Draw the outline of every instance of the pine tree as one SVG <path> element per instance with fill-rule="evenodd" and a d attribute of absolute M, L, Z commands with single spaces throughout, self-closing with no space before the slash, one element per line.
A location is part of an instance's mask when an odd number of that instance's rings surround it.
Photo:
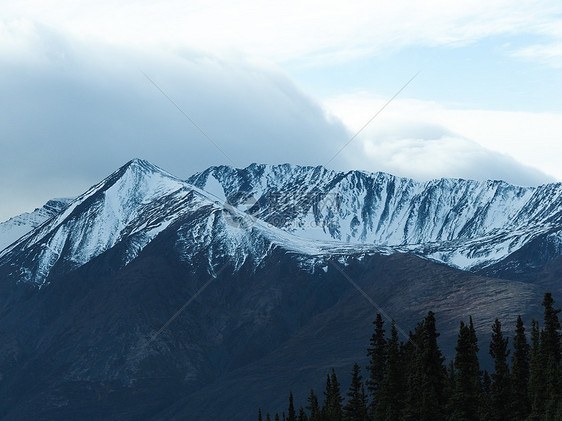
<path fill-rule="evenodd" d="M 346 421 L 365 421 L 367 418 L 367 410 L 364 389 L 362 382 L 362 377 L 360 374 L 360 366 L 355 362 L 352 372 L 352 379 L 349 391 L 348 391 L 347 395 L 349 399 L 343 410 L 343 419 Z"/>
<path fill-rule="evenodd" d="M 510 351 L 507 349 L 508 345 L 508 338 L 504 339 L 501 327 L 501 322 L 496 318 L 492 328 L 492 338 L 489 349 L 490 356 L 494 359 L 494 366 L 495 372 L 491 375 L 492 381 L 490 393 L 491 411 L 491 420 L 510 420 L 513 418 L 511 412 L 511 403 L 512 401 L 510 375 L 507 360 Z"/>
<path fill-rule="evenodd" d="M 484 370 L 482 377 L 482 383 L 481 396 L 479 408 L 479 420 L 488 420 L 492 419 L 491 391 L 491 379 L 487 370 Z"/>
<path fill-rule="evenodd" d="M 277 412 L 275 415 L 275 421 L 280 421 L 279 415 Z"/>
<path fill-rule="evenodd" d="M 531 406 L 531 413 L 528 420 L 541 420 L 545 414 L 546 396 L 546 385 L 544 380 L 545 374 L 545 362 L 544 357 L 541 351 L 540 334 L 540 330 L 539 323 L 533 319 L 532 322 L 531 339 L 530 372 L 530 376 L 528 389 L 529 393 L 529 399 Z"/>
<path fill-rule="evenodd" d="M 561 310 L 553 308 L 554 301 L 551 293 L 547 292 L 544 297 L 543 303 L 542 304 L 544 308 L 544 328 L 541 334 L 541 350 L 547 361 L 551 359 L 557 364 L 560 360 L 560 332 L 561 327 L 558 316 Z"/>
<path fill-rule="evenodd" d="M 320 414 L 320 410 L 317 396 L 315 394 L 313 389 L 311 387 L 309 395 L 307 399 L 308 404 L 306 407 L 310 414 L 309 421 L 321 421 Z"/>
<path fill-rule="evenodd" d="M 294 408 L 293 395 L 291 391 L 289 395 L 289 399 L 288 416 L 287 421 L 297 421 L 296 418 L 296 413 Z"/>
<path fill-rule="evenodd" d="M 308 417 L 307 416 L 303 407 L 301 406 L 299 409 L 298 417 L 298 421 L 309 421 Z"/>
<path fill-rule="evenodd" d="M 558 404 L 558 400 L 560 393 L 560 386 L 558 377 L 560 357 L 560 332 L 561 327 L 558 315 L 561 310 L 553 308 L 554 302 L 551 293 L 547 292 L 544 297 L 543 303 L 544 311 L 544 328 L 541 334 L 541 352 L 543 359 L 543 366 L 546 376 L 546 415 L 547 419 L 554 419 Z"/>
<path fill-rule="evenodd" d="M 259 408 L 258 413 L 258 421 L 263 421 L 262 415 L 261 408 Z"/>
<path fill-rule="evenodd" d="M 271 418 L 269 412 L 267 412 L 266 415 L 266 421 L 271 421 Z"/>
<path fill-rule="evenodd" d="M 403 393 L 405 389 L 402 364 L 399 344 L 398 333 L 394 321 L 392 321 L 391 331 L 391 335 L 387 343 L 387 360 L 384 379 L 378 394 L 379 398 L 375 413 L 374 419 L 378 421 L 383 420 L 388 421 L 400 419 L 403 407 Z"/>
<path fill-rule="evenodd" d="M 439 334 L 436 329 L 436 322 L 434 313 L 430 311 L 424 321 L 423 338 L 423 347 L 421 351 L 421 366 L 417 369 L 421 371 L 421 386 L 420 395 L 421 401 L 420 420 L 433 421 L 443 420 L 445 416 L 444 409 L 446 405 L 445 390 L 447 379 L 445 366 L 443 364 L 445 360 L 439 348 L 437 341 Z"/>
<path fill-rule="evenodd" d="M 342 421 L 342 404 L 343 398 L 341 397 L 340 386 L 334 369 L 332 369 L 331 375 L 327 375 L 327 379 L 324 404 L 322 408 L 322 420 L 327 421 Z"/>
<path fill-rule="evenodd" d="M 436 323 L 434 313 L 430 311 L 424 320 L 417 325 L 415 332 L 410 334 L 410 340 L 403 348 L 406 354 L 404 360 L 408 367 L 407 392 L 403 416 L 405 420 L 427 420 L 436 421 L 445 419 L 445 412 L 447 401 L 445 394 L 445 390 L 447 383 L 447 371 L 443 364 L 445 360 L 436 342 L 439 335 L 436 330 Z"/>
<path fill-rule="evenodd" d="M 377 394 L 380 388 L 384 378 L 387 353 L 387 349 L 385 335 L 384 322 L 380 313 L 378 313 L 374 322 L 375 330 L 370 339 L 370 346 L 367 351 L 367 355 L 369 358 L 369 364 L 367 367 L 368 373 L 368 378 L 366 382 L 369 395 L 369 412 L 373 417 L 377 403 Z"/>
<path fill-rule="evenodd" d="M 515 335 L 513 340 L 512 371 L 512 390 L 513 394 L 512 399 L 513 416 L 514 420 L 525 420 L 530 412 L 529 392 L 528 387 L 530 376 L 530 348 L 527 342 L 524 325 L 521 316 L 517 317 Z"/>
<path fill-rule="evenodd" d="M 451 399 L 452 407 L 451 419 L 458 421 L 468 421 L 477 419 L 479 410 L 478 404 L 481 390 L 480 381 L 480 372 L 477 354 L 478 349 L 476 337 L 471 318 L 470 326 L 468 326 L 461 322 L 459 332 L 454 363 L 455 369 L 455 388 Z"/>

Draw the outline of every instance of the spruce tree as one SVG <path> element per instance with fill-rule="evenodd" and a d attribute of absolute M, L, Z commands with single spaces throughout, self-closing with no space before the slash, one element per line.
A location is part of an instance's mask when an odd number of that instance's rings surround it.
<path fill-rule="evenodd" d="M 492 338 L 490 343 L 489 352 L 494 361 L 494 368 L 495 372 L 491 375 L 492 382 L 490 390 L 491 419 L 500 421 L 512 419 L 511 408 L 512 397 L 511 392 L 511 386 L 509 369 L 507 359 L 510 351 L 507 349 L 508 345 L 508 338 L 504 339 L 501 327 L 501 322 L 496 318 L 492 328 Z"/>
<path fill-rule="evenodd" d="M 479 402 L 481 389 L 480 382 L 480 373 L 479 364 L 477 356 L 478 347 L 476 341 L 477 341 L 472 322 L 472 319 L 468 327 L 461 320 L 456 350 L 456 354 L 454 362 L 455 370 L 455 388 L 451 397 L 452 411 L 450 419 L 460 421 L 469 421 L 477 419 L 479 410 Z"/>
<path fill-rule="evenodd" d="M 266 415 L 266 421 L 271 421 L 271 418 L 269 412 L 267 412 Z"/>
<path fill-rule="evenodd" d="M 528 387 L 530 376 L 530 348 L 527 342 L 524 325 L 521 316 L 517 317 L 515 335 L 513 340 L 512 371 L 512 402 L 513 416 L 514 420 L 525 420 L 530 412 L 529 392 Z"/>
<path fill-rule="evenodd" d="M 530 376 L 528 390 L 531 407 L 531 413 L 528 420 L 541 420 L 545 413 L 546 397 L 545 366 L 546 366 L 544 357 L 541 351 L 540 334 L 540 330 L 539 323 L 533 319 L 532 321 L 530 363 Z"/>
<path fill-rule="evenodd" d="M 262 415 L 261 408 L 259 408 L 258 413 L 258 421 L 263 421 Z"/>
<path fill-rule="evenodd" d="M 320 410 L 317 396 L 315 394 L 313 389 L 311 387 L 310 392 L 307 401 L 308 405 L 306 407 L 310 414 L 309 421 L 321 421 L 320 414 Z"/>
<path fill-rule="evenodd" d="M 322 408 L 322 420 L 327 421 L 342 421 L 342 405 L 343 398 L 341 397 L 340 386 L 334 369 L 332 369 L 331 375 L 327 375 L 327 379 L 324 404 Z"/>
<path fill-rule="evenodd" d="M 554 419 L 557 409 L 560 392 L 560 386 L 558 377 L 560 357 L 560 332 L 561 327 L 558 315 L 561 309 L 554 309 L 554 301 L 550 292 L 546 292 L 542 303 L 544 310 L 544 327 L 541 333 L 541 351 L 546 378 L 545 414 L 548 419 Z"/>
<path fill-rule="evenodd" d="M 369 365 L 367 366 L 368 376 L 366 383 L 369 396 L 369 412 L 373 417 L 377 402 L 377 394 L 384 378 L 387 353 L 386 348 L 387 350 L 385 335 L 384 322 L 380 313 L 378 313 L 374 322 L 375 330 L 370 339 L 370 345 L 367 351 L 367 355 L 369 358 Z"/>
<path fill-rule="evenodd" d="M 309 419 L 306 414 L 304 408 L 301 406 L 299 409 L 298 417 L 298 421 L 309 421 Z"/>
<path fill-rule="evenodd" d="M 353 367 L 351 384 L 348 393 L 347 391 L 348 401 L 343 410 L 343 419 L 346 421 L 365 421 L 367 418 L 367 410 L 364 389 L 362 382 L 362 377 L 360 373 L 360 367 L 356 362 Z"/>
<path fill-rule="evenodd" d="M 380 420 L 389 421 L 400 419 L 403 408 L 403 393 L 405 389 L 402 364 L 399 344 L 398 333 L 394 321 L 392 321 L 391 330 L 391 335 L 387 343 L 387 360 L 384 379 L 378 394 L 378 402 L 375 413 L 374 419 L 378 421 Z"/>
<path fill-rule="evenodd" d="M 297 421 L 296 417 L 296 413 L 294 408 L 293 395 L 291 391 L 289 395 L 289 399 L 288 416 L 287 421 Z"/>
<path fill-rule="evenodd" d="M 492 416 L 491 393 L 491 385 L 492 381 L 487 370 L 484 370 L 482 377 L 482 383 L 481 396 L 479 408 L 479 419 L 486 421 L 492 419 L 493 415 Z"/>
<path fill-rule="evenodd" d="M 436 322 L 434 313 L 430 311 L 424 321 L 423 338 L 423 342 L 422 349 L 417 351 L 421 353 L 421 364 L 417 369 L 421 371 L 420 408 L 420 420 L 433 421 L 443 420 L 445 416 L 444 409 L 446 405 L 445 389 L 447 380 L 446 369 L 443 364 L 445 360 L 439 348 L 437 341 L 439 334 L 436 329 Z"/>

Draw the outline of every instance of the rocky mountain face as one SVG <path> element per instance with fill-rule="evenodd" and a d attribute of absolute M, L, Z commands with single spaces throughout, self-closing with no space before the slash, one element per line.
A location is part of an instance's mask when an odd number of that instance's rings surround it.
<path fill-rule="evenodd" d="M 246 420 L 255 418 L 257 406 L 274 412 L 284 406 L 288 389 L 303 397 L 312 383 L 321 391 L 327 369 L 335 367 L 344 380 L 355 360 L 363 364 L 372 322 L 379 311 L 395 319 L 405 334 L 429 309 L 436 313 L 444 354 L 452 356 L 459 322 L 472 314 L 485 351 L 493 318 L 501 317 L 507 332 L 521 313 L 527 322 L 540 316 L 540 303 L 545 289 L 556 289 L 560 254 L 560 184 L 526 189 L 502 183 L 445 179 L 422 184 L 381 173 L 336 173 L 323 168 L 255 165 L 242 169 L 217 166 L 183 181 L 144 161 L 134 159 L 0 252 L 0 418 L 5 419 L 129 419 Z"/>
<path fill-rule="evenodd" d="M 20 214 L 20 215 L 13 217 L 6 221 L 0 223 L 0 251 L 21 237 L 39 226 L 62 211 L 72 200 L 68 198 L 51 199 L 42 207 L 34 210 L 33 212 Z"/>
<path fill-rule="evenodd" d="M 513 186 L 501 181 L 482 182 L 458 179 L 440 179 L 423 183 L 382 173 L 355 171 L 344 173 L 330 171 L 322 167 L 303 167 L 287 165 L 254 165 L 245 168 L 213 167 L 190 178 L 189 182 L 222 198 L 233 206 L 244 209 L 259 218 L 303 238 L 339 241 L 393 247 L 397 250 L 411 253 L 466 270 L 479 270 L 499 262 L 528 243 L 539 240 L 547 242 L 553 249 L 560 249 L 562 234 L 562 183 L 550 184 L 535 188 Z"/>

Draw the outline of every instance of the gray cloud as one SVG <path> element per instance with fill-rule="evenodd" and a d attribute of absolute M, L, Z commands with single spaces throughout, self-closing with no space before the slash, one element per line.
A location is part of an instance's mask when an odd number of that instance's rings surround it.
<path fill-rule="evenodd" d="M 200 51 L 188 50 L 168 52 L 150 50 L 138 51 L 74 41 L 46 27 L 27 28 L 23 41 L 0 55 L 0 190 L 0 221 L 39 205 L 53 197 L 77 195 L 132 158 L 144 158 L 183 178 L 211 165 L 230 164 L 142 74 L 141 70 L 150 76 L 226 153 L 238 167 L 254 162 L 323 165 L 353 134 L 337 119 L 326 114 L 322 106 L 304 93 L 277 67 L 240 57 L 218 58 Z M 363 138 L 357 140 L 329 165 L 335 169 L 346 170 L 354 168 L 375 171 L 380 170 L 421 179 L 445 176 L 471 178 L 502 178 L 518 184 L 536 184 L 549 180 L 543 174 L 502 155 L 484 149 L 437 126 L 412 125 L 379 127 L 377 120 Z"/>
<path fill-rule="evenodd" d="M 182 51 L 176 55 L 159 52 L 129 52 L 70 42 L 43 28 L 39 30 L 40 45 L 33 45 L 33 54 L 4 58 L 0 68 L 1 109 L 0 118 L 1 140 L 0 179 L 5 180 L 0 187 L 0 196 L 11 199 L 0 208 L 0 220 L 24 209 L 39 205 L 50 197 L 78 194 L 131 158 L 142 157 L 184 178 L 211 165 L 231 164 L 140 72 L 146 73 L 223 149 L 236 165 L 245 166 L 252 162 L 309 164 L 318 162 L 319 148 L 335 150 L 350 134 L 343 124 L 327 117 L 322 107 L 304 94 L 277 68 L 238 57 L 224 60 L 195 51 Z"/>

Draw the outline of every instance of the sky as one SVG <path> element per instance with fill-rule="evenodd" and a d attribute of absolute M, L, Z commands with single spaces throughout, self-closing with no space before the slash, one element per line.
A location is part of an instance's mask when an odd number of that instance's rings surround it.
<path fill-rule="evenodd" d="M 183 179 L 212 165 L 246 166 L 253 162 L 323 165 L 336 170 L 383 171 L 420 180 L 444 177 L 505 180 L 510 183 L 530 186 L 562 180 L 562 4 L 557 1 L 350 1 L 346 2 L 314 1 L 114 1 L 25 0 L 0 4 L 0 221 L 42 205 L 52 197 L 75 197 L 134 157 L 146 159 Z"/>

